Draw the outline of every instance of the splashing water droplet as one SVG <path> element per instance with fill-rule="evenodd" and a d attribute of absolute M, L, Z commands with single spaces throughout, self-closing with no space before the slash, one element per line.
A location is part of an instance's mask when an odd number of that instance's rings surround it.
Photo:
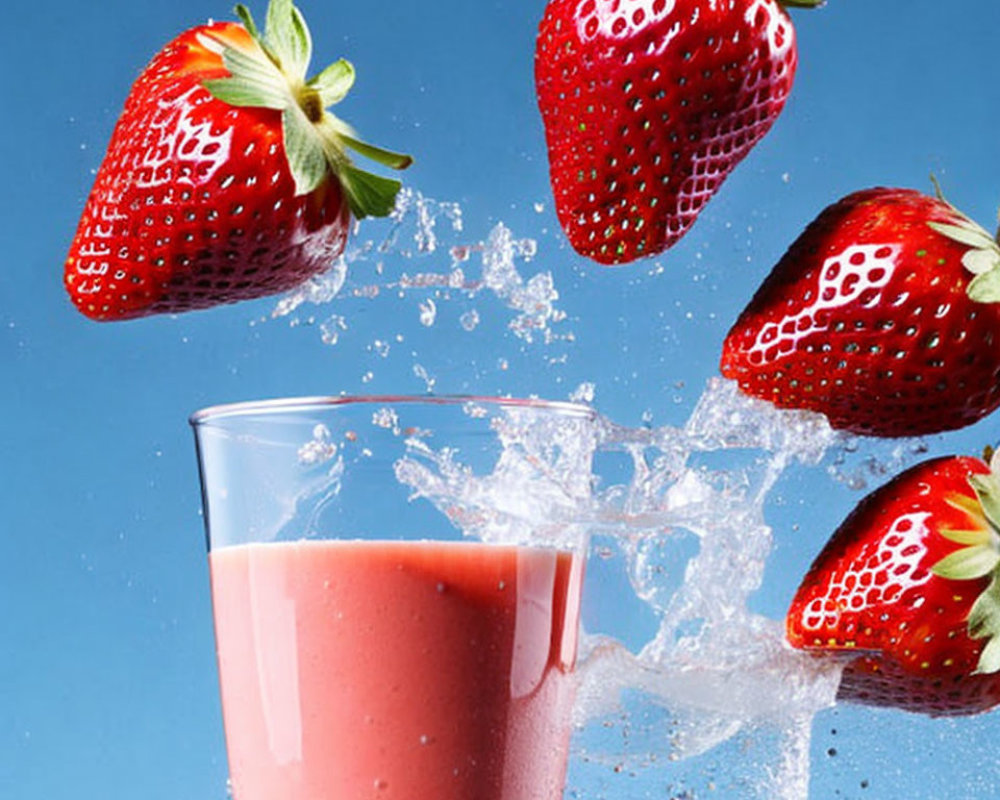
<path fill-rule="evenodd" d="M 280 299 L 271 314 L 271 318 L 287 317 L 305 303 L 309 303 L 317 305 L 327 304 L 334 300 L 339 294 L 344 285 L 347 276 L 348 266 L 346 260 L 342 257 L 336 260 L 328 270 L 306 281 L 290 293 Z"/>
<path fill-rule="evenodd" d="M 583 382 L 569 396 L 569 401 L 579 403 L 592 403 L 595 397 L 596 387 L 594 383 L 590 382 Z"/>
<path fill-rule="evenodd" d="M 413 364 L 413 374 L 418 378 L 424 382 L 426 392 L 429 393 L 433 392 L 436 381 L 428 372 L 425 367 L 419 364 Z"/>
<path fill-rule="evenodd" d="M 330 431 L 325 425 L 319 424 L 313 430 L 313 436 L 312 440 L 302 445 L 298 451 L 298 460 L 300 464 L 312 466 L 326 462 L 335 457 L 337 452 L 337 445 L 330 441 Z"/>
<path fill-rule="evenodd" d="M 422 325 L 429 327 L 435 323 L 437 311 L 436 305 L 433 299 L 428 298 L 425 302 L 421 302 L 419 306 L 420 312 L 419 320 Z"/>
<path fill-rule="evenodd" d="M 478 312 L 474 309 L 473 309 L 462 314 L 459 321 L 461 326 L 465 331 L 470 332 L 478 326 L 480 319 Z"/>
<path fill-rule="evenodd" d="M 374 412 L 372 420 L 373 425 L 390 430 L 398 435 L 400 429 L 399 424 L 398 416 L 395 410 L 387 407 L 383 407 Z"/>
<path fill-rule="evenodd" d="M 348 329 L 346 318 L 340 315 L 333 315 L 320 325 L 321 335 L 321 339 L 323 343 L 331 346 L 337 343 L 342 332 Z"/>

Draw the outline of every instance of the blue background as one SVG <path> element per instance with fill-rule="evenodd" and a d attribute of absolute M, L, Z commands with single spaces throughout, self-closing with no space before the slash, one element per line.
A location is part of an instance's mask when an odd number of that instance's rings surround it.
<path fill-rule="evenodd" d="M 733 174 L 684 240 L 664 256 L 612 271 L 583 262 L 564 245 L 552 208 L 541 125 L 533 94 L 532 51 L 542 0 L 301 2 L 316 42 L 316 67 L 343 55 L 355 62 L 360 79 L 340 112 L 371 139 L 418 157 L 405 182 L 429 197 L 461 204 L 465 228 L 453 240 L 475 244 L 501 221 L 518 236 L 537 239 L 539 252 L 523 273 L 551 271 L 567 318 L 553 327 L 558 340 L 526 342 L 506 328 L 512 312 L 490 295 L 440 297 L 434 326 L 418 323 L 418 294 L 339 299 L 326 307 L 271 320 L 274 299 L 175 317 L 99 326 L 74 312 L 62 290 L 62 263 L 90 184 L 131 81 L 160 45 L 194 23 L 231 16 L 227 4 L 201 0 L 104 1 L 78 6 L 57 2 L 9 4 L 0 33 L 3 85 L 0 305 L 0 510 L 0 799 L 57 800 L 76 797 L 222 800 L 226 776 L 195 462 L 186 416 L 207 404 L 275 396 L 349 392 L 424 392 L 415 363 L 435 378 L 435 392 L 535 394 L 563 400 L 583 382 L 593 382 L 598 410 L 622 424 L 681 425 L 716 369 L 721 340 L 754 289 L 798 232 L 822 207 L 850 191 L 879 183 L 928 189 L 932 171 L 953 203 L 991 229 L 1000 203 L 999 110 L 995 54 L 1000 8 L 994 0 L 964 0 L 959 8 L 934 0 L 832 0 L 823 10 L 791 12 L 799 34 L 800 66 L 792 98 L 774 129 Z M 950 722 L 840 707 L 816 718 L 812 797 L 992 797 L 1000 794 L 1000 761 L 993 756 L 1000 715 Z M 756 607 L 779 618 L 814 553 L 860 495 L 817 469 L 800 468 L 784 476 L 769 514 L 778 542 Z M 580 797 L 669 797 L 672 771 L 665 765 L 637 775 L 589 771 L 573 789 Z M 960 433 L 926 439 L 927 452 L 975 452 L 998 436 L 996 417 Z M 588 587 L 586 614 L 593 626 L 612 618 L 622 589 L 609 577 Z M 446 247 L 419 260 L 388 256 L 387 270 L 448 270 Z M 349 323 L 336 346 L 323 343 L 318 324 L 335 312 Z M 361 262 L 351 281 L 377 284 L 374 262 Z M 612 632 L 641 643 L 643 619 Z M 482 319 L 467 333 L 458 318 L 475 307 Z M 360 235 L 379 240 L 385 224 L 371 223 Z M 884 459 L 887 447 L 863 444 Z M 393 345 L 387 357 L 374 341 Z"/>

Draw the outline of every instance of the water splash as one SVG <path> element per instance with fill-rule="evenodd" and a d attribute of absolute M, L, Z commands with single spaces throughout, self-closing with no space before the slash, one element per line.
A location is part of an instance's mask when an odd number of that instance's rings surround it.
<path fill-rule="evenodd" d="M 478 472 L 463 460 L 463 453 L 448 448 L 434 449 L 423 436 L 412 436 L 406 440 L 407 454 L 395 463 L 396 478 L 411 489 L 412 497 L 429 499 L 464 534 L 484 541 L 501 544 L 541 544 L 573 548 L 582 538 L 584 529 L 592 519 L 591 462 L 598 432 L 590 415 L 570 414 L 564 416 L 542 413 L 531 407 L 505 407 L 502 414 L 489 418 L 490 410 L 484 405 L 470 400 L 462 409 L 469 418 L 487 420 L 501 448 L 490 472 Z"/>
<path fill-rule="evenodd" d="M 793 463 L 815 466 L 839 439 L 821 416 L 783 410 L 743 396 L 732 382 L 712 379 L 687 423 L 681 428 L 624 429 L 609 424 L 600 448 L 625 453 L 632 463 L 631 477 L 598 493 L 598 528 L 619 542 L 635 594 L 653 610 L 659 624 L 656 633 L 636 655 L 601 636 L 589 641 L 581 666 L 580 701 L 576 710 L 582 750 L 593 760 L 595 753 L 587 743 L 598 725 L 602 750 L 627 764 L 646 763 L 661 756 L 673 761 L 695 758 L 742 737 L 777 737 L 781 746 L 767 748 L 776 758 L 732 761 L 728 771 L 750 770 L 744 781 L 759 797 L 798 800 L 808 795 L 810 721 L 818 711 L 833 704 L 840 671 L 789 649 L 784 642 L 782 624 L 749 611 L 751 596 L 760 588 L 774 536 L 764 517 L 765 502 L 780 477 Z M 696 539 L 697 551 L 684 563 L 678 584 L 673 543 L 684 536 Z M 637 710 L 627 715 L 627 727 L 618 722 L 608 727 L 609 715 L 621 708 Z M 721 453 L 727 456 L 717 468 L 708 456 Z M 610 747 L 611 730 L 620 733 L 618 748 Z"/>
<path fill-rule="evenodd" d="M 331 433 L 325 425 L 319 424 L 313 428 L 313 438 L 299 447 L 298 454 L 298 463 L 307 466 L 312 466 L 330 461 L 336 456 L 338 447 L 331 439 Z"/>
<path fill-rule="evenodd" d="M 569 544 L 583 527 L 617 555 L 635 598 L 654 621 L 655 632 L 639 647 L 630 648 L 607 636 L 585 634 L 580 654 L 575 770 L 595 765 L 634 770 L 669 764 L 670 774 L 688 775 L 681 766 L 713 759 L 726 765 L 717 771 L 739 786 L 730 796 L 799 800 L 808 796 L 810 741 L 813 716 L 834 703 L 840 668 L 793 651 L 785 643 L 781 623 L 750 610 L 773 548 L 773 533 L 764 511 L 778 481 L 791 467 L 825 468 L 832 479 L 860 490 L 917 460 L 928 448 L 918 439 L 875 445 L 833 432 L 821 415 L 783 410 L 741 394 L 734 382 L 712 379 L 685 425 L 654 427 L 649 415 L 641 428 L 624 427 L 597 416 L 569 425 L 541 425 L 513 412 L 494 422 L 502 453 L 490 473 L 475 473 L 457 452 L 435 448 L 422 436 L 407 437 L 408 454 L 396 464 L 397 478 L 417 496 L 428 499 L 470 536 L 493 542 Z M 411 302 L 415 322 L 433 329 L 459 304 L 456 328 L 472 334 L 479 326 L 489 300 L 510 311 L 507 328 L 520 342 L 546 345 L 573 337 L 557 327 L 565 320 L 551 273 L 542 270 L 528 277 L 525 268 L 537 258 L 537 245 L 498 222 L 483 242 L 460 241 L 465 230 L 459 205 L 437 202 L 407 188 L 383 228 L 381 237 L 355 242 L 330 270 L 279 301 L 271 315 L 295 323 L 299 314 L 349 301 L 373 301 L 390 291 Z M 319 325 L 325 343 L 336 344 L 349 329 L 346 315 L 335 312 Z M 372 424 L 396 433 L 400 426 L 391 409 L 379 409 Z M 584 381 L 569 396 L 574 402 L 593 403 L 597 385 Z M 437 378 L 421 363 L 412 364 L 413 373 L 431 393 Z M 323 457 L 326 443 L 318 434 L 305 458 Z M 388 356 L 387 339 L 368 345 L 376 355 Z M 571 787 L 570 797 L 587 800 L 587 790 Z M 591 461 L 595 452 L 617 466 Z"/>
<path fill-rule="evenodd" d="M 862 450 L 862 442 L 858 437 L 844 436 L 827 471 L 830 477 L 854 490 L 869 490 L 873 484 L 877 485 L 916 463 L 930 451 L 927 443 L 921 438 L 910 438 L 887 440 L 877 443 L 866 441 Z"/>
<path fill-rule="evenodd" d="M 576 403 L 583 403 L 590 404 L 594 401 L 596 390 L 596 385 L 592 382 L 583 382 L 569 396 L 570 401 Z"/>
<path fill-rule="evenodd" d="M 412 370 L 413 374 L 424 383 L 425 392 L 429 394 L 433 392 L 436 384 L 436 378 L 432 376 L 424 366 L 418 363 L 413 365 Z"/>
<path fill-rule="evenodd" d="M 408 455 L 397 463 L 397 477 L 417 495 L 429 499 L 468 535 L 499 542 L 553 541 L 553 530 L 564 534 L 585 528 L 620 549 L 633 590 L 658 620 L 656 634 L 635 653 L 608 636 L 584 636 L 576 713 L 578 761 L 636 769 L 661 761 L 678 762 L 720 752 L 748 739 L 761 741 L 758 758 L 733 758 L 725 770 L 731 776 L 741 771 L 742 796 L 796 800 L 808 797 L 810 723 L 817 712 L 834 704 L 840 669 L 792 650 L 784 642 L 782 623 L 751 612 L 749 599 L 760 586 L 772 545 L 772 531 L 765 519 L 765 502 L 781 475 L 794 464 L 814 467 L 843 442 L 820 415 L 779 410 L 764 402 L 743 396 L 732 382 L 713 379 L 685 426 L 632 429 L 599 417 L 570 424 L 523 425 L 514 417 L 493 425 L 504 447 L 495 467 L 487 475 L 475 474 L 454 451 L 433 449 L 423 437 L 410 441 Z M 623 456 L 629 468 L 607 476 L 589 460 L 594 453 Z M 681 569 L 665 567 L 681 538 L 695 539 L 697 546 Z M 571 796 L 588 797 L 579 787 Z M 580 394 L 593 396 L 589 385 Z"/>
<path fill-rule="evenodd" d="M 394 212 L 384 221 L 367 220 L 363 230 L 375 232 L 373 238 L 359 239 L 360 225 L 346 250 L 327 271 L 310 279 L 279 300 L 270 314 L 271 319 L 288 318 L 291 324 L 298 324 L 298 315 L 307 307 L 326 308 L 349 299 L 374 300 L 389 291 L 414 297 L 414 315 L 425 328 L 436 324 L 442 302 L 461 299 L 464 304 L 490 295 L 514 313 L 507 327 L 516 337 L 527 343 L 539 341 L 547 344 L 562 337 L 552 329 L 567 317 L 556 305 L 559 295 L 550 272 L 540 271 L 528 276 L 524 269 L 537 255 L 537 243 L 531 238 L 518 238 L 501 221 L 494 225 L 484 242 L 453 241 L 464 232 L 461 207 L 456 203 L 434 200 L 411 188 L 401 189 Z M 346 328 L 343 315 L 334 314 L 320 324 L 324 343 L 337 344 Z M 459 327 L 469 333 L 478 326 L 480 313 L 473 307 L 460 314 Z M 447 249 L 447 266 L 439 262 L 442 249 Z M 435 260 L 425 270 L 422 262 Z"/>

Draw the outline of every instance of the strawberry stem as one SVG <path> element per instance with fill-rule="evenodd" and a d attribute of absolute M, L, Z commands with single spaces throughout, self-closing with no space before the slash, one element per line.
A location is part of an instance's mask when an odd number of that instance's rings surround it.
<path fill-rule="evenodd" d="M 929 177 L 934 189 L 935 197 L 942 202 L 951 205 L 945 197 L 940 183 L 936 175 L 932 171 L 929 176 Z"/>
<path fill-rule="evenodd" d="M 781 5 L 788 8 L 804 8 L 808 9 L 821 7 L 825 4 L 826 0 L 777 0 Z"/>

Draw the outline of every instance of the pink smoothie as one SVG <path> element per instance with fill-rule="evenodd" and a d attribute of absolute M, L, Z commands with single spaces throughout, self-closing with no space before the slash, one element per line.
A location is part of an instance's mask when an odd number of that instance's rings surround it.
<path fill-rule="evenodd" d="M 303 541 L 226 547 L 210 553 L 210 563 L 228 753 L 235 800 L 557 800 L 562 797 L 569 737 L 582 559 L 561 551 L 470 543 Z"/>

